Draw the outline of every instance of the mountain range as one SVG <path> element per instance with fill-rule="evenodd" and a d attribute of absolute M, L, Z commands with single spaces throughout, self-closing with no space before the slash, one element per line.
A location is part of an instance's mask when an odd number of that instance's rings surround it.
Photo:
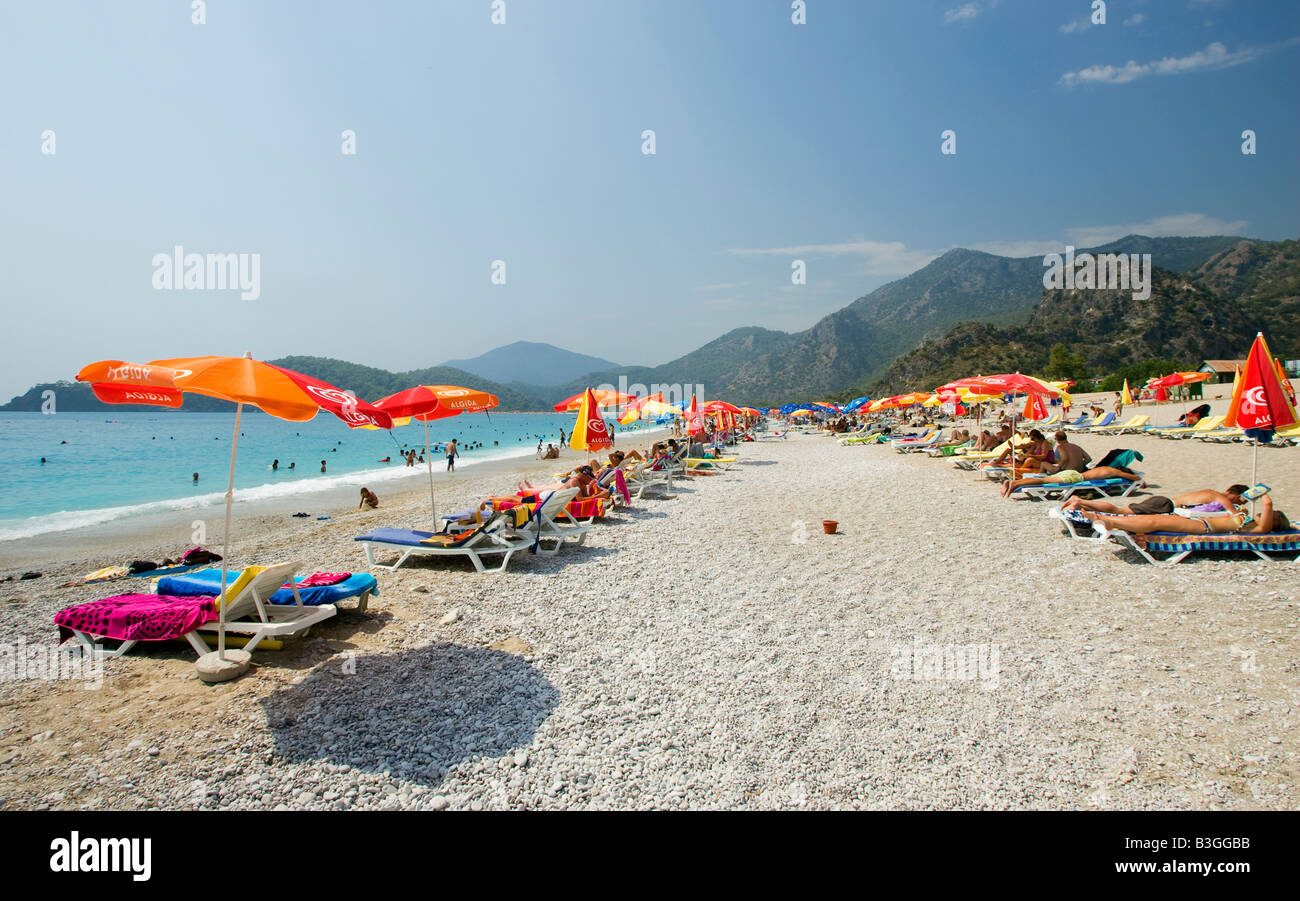
<path fill-rule="evenodd" d="M 1125 290 L 1046 290 L 1023 323 L 1004 327 L 986 322 L 965 322 L 897 358 L 878 379 L 861 387 L 864 392 L 877 396 L 930 388 L 970 374 L 1015 371 L 1039 373 L 1052 378 L 1076 378 L 1119 371 L 1158 357 L 1182 368 L 1197 368 L 1204 359 L 1243 359 L 1256 333 L 1263 331 L 1273 351 L 1285 360 L 1300 353 L 1300 241 L 1267 242 L 1240 240 L 1185 272 L 1155 268 L 1150 297 L 1141 301 Z"/>
<path fill-rule="evenodd" d="M 1054 345 L 1063 344 L 1072 356 L 1055 362 L 1097 375 L 1151 356 L 1175 358 L 1192 365 L 1201 359 L 1243 356 L 1256 330 L 1263 329 L 1278 354 L 1300 356 L 1300 241 L 1267 242 L 1236 237 L 1151 237 L 1132 235 L 1079 253 L 1150 253 L 1155 268 L 1150 299 L 1134 302 L 1130 292 L 1092 290 L 1044 291 L 1042 257 L 1010 258 L 963 248 L 952 249 L 912 274 L 881 287 L 826 316 L 804 331 L 791 333 L 753 326 L 734 329 L 692 352 L 658 367 L 624 366 L 540 343 L 516 342 L 473 358 L 401 373 L 320 357 L 290 357 L 272 361 L 323 379 L 371 400 L 416 384 L 466 384 L 499 396 L 502 410 L 549 410 L 557 400 L 599 384 L 702 385 L 705 395 L 766 408 L 780 403 L 927 388 L 957 375 L 1015 369 L 1045 373 Z M 85 385 L 37 385 L 0 410 L 39 410 L 42 390 L 56 387 L 60 410 L 103 409 Z M 197 396 L 186 401 L 186 409 L 223 409 L 223 402 Z"/>
<path fill-rule="evenodd" d="M 632 384 L 703 384 L 706 395 L 760 407 L 847 394 L 880 381 L 892 361 L 930 339 L 937 339 L 959 323 L 972 321 L 998 325 L 1024 323 L 1044 295 L 1042 257 L 1012 258 L 961 248 L 949 251 L 912 274 L 885 285 L 826 316 L 804 332 L 790 333 L 750 327 L 733 330 L 695 351 L 658 367 L 634 367 L 591 373 L 560 388 L 564 397 L 589 384 L 617 384 L 621 374 Z M 1175 271 L 1193 269 L 1244 241 L 1236 237 L 1151 237 L 1132 235 L 1079 253 L 1151 253 L 1153 264 Z M 1248 281 L 1258 262 L 1239 277 Z"/>
<path fill-rule="evenodd" d="M 590 372 L 617 369 L 619 364 L 602 358 L 576 353 L 544 343 L 520 341 L 512 344 L 496 348 L 471 359 L 450 360 L 441 365 L 465 371 L 486 379 L 491 379 L 499 383 L 516 383 L 522 386 L 550 386 L 568 383 Z"/>

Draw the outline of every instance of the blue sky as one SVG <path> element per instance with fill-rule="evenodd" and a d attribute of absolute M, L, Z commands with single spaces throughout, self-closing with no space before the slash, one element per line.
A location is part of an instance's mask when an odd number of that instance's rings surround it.
<path fill-rule="evenodd" d="M 506 25 L 491 24 L 492 0 L 333 2 L 209 0 L 205 25 L 192 24 L 189 0 L 82 3 L 47 0 L 0 9 L 0 162 L 6 175 L 0 211 L 0 297 L 13 331 L 0 371 L 3 398 L 102 358 L 146 359 L 208 353 L 321 354 L 397 370 L 428 365 L 526 338 L 634 364 L 660 364 L 743 324 L 796 330 L 957 245 L 1027 256 L 1128 234 L 1243 234 L 1271 239 L 1300 236 L 1295 84 L 1300 83 L 1300 3 L 1161 0 L 1108 3 L 1106 25 L 1089 25 L 1089 0 L 807 1 L 807 25 L 792 25 L 790 0 L 506 0 Z M 180 245 L 195 253 L 260 253 L 261 297 L 245 302 L 233 291 L 154 291 L 152 257 Z M 808 284 L 790 284 L 790 262 L 806 261 Z M 1242 130 L 1257 132 L 1258 154 L 1240 153 Z M 956 131 L 957 155 L 939 153 L 943 130 Z M 506 261 L 506 285 L 491 284 L 492 260 Z M 341 154 L 342 130 L 356 132 L 357 154 Z M 656 131 L 656 154 L 642 154 L 643 130 Z M 46 129 L 56 132 L 56 154 L 41 153 Z"/>

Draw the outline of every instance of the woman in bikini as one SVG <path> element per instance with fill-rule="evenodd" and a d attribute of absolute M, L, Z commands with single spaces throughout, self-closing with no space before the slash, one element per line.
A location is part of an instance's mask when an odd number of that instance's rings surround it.
<path fill-rule="evenodd" d="M 1109 529 L 1138 534 L 1154 532 L 1170 532 L 1190 534 L 1224 534 L 1229 533 L 1258 534 L 1288 530 L 1291 524 L 1285 514 L 1273 509 L 1271 498 L 1266 495 L 1258 500 L 1259 509 L 1254 518 L 1244 507 L 1229 513 L 1207 513 L 1200 517 L 1174 514 L 1152 515 L 1121 515 L 1084 511 L 1084 517 Z"/>

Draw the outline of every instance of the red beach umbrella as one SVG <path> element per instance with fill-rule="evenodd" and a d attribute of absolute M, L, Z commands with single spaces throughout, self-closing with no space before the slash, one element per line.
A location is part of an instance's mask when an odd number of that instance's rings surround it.
<path fill-rule="evenodd" d="M 499 405 L 499 398 L 489 393 L 459 386 L 437 385 L 419 385 L 375 401 L 374 406 L 386 412 L 395 419 L 413 418 L 425 424 L 426 451 L 431 507 L 435 528 L 437 523 L 432 467 L 432 459 L 428 423 L 434 420 L 455 416 L 465 412 L 486 411 Z"/>
<path fill-rule="evenodd" d="M 323 408 L 352 426 L 369 425 L 391 429 L 391 415 L 326 382 L 265 362 L 253 360 L 250 353 L 242 357 L 213 356 L 160 360 L 141 365 L 112 359 L 86 365 L 75 378 L 90 383 L 94 395 L 105 403 L 138 403 L 179 408 L 183 393 L 196 393 L 236 403 L 236 409 L 225 517 L 225 552 L 222 563 L 222 601 L 219 611 L 218 649 L 215 658 L 234 665 L 220 675 L 222 680 L 236 677 L 246 670 L 250 658 L 246 651 L 226 651 L 224 624 L 235 466 L 243 405 L 252 405 L 277 418 L 293 421 L 309 421 Z"/>
<path fill-rule="evenodd" d="M 1262 333 L 1258 333 L 1253 343 L 1241 378 L 1236 385 L 1224 424 L 1229 427 L 1240 427 L 1254 438 L 1252 455 L 1252 485 L 1256 480 L 1258 446 L 1261 440 L 1270 440 L 1273 432 L 1294 424 L 1298 421 L 1297 413 L 1279 379 L 1278 370 Z"/>

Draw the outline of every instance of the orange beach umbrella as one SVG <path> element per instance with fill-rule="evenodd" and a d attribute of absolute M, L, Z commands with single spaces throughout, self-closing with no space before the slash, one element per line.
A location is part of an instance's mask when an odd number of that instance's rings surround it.
<path fill-rule="evenodd" d="M 235 465 L 243 405 L 252 405 L 277 418 L 293 421 L 309 421 L 323 408 L 353 426 L 370 424 L 388 429 L 393 424 L 389 414 L 324 381 L 265 362 L 253 360 L 250 353 L 242 357 L 212 356 L 159 360 L 141 365 L 112 359 L 86 365 L 77 375 L 76 380 L 90 383 L 93 394 L 103 402 L 180 407 L 183 393 L 196 393 L 236 403 L 236 410 L 225 515 L 225 553 L 223 557 L 217 659 L 236 664 L 220 678 L 233 678 L 246 670 L 250 656 L 244 651 L 229 652 L 235 657 L 227 657 L 224 626 Z"/>
<path fill-rule="evenodd" d="M 589 389 L 574 395 L 554 405 L 553 409 L 557 412 L 570 412 L 578 410 L 585 398 L 590 395 L 598 406 L 620 406 L 636 400 L 634 396 L 609 389 Z"/>

